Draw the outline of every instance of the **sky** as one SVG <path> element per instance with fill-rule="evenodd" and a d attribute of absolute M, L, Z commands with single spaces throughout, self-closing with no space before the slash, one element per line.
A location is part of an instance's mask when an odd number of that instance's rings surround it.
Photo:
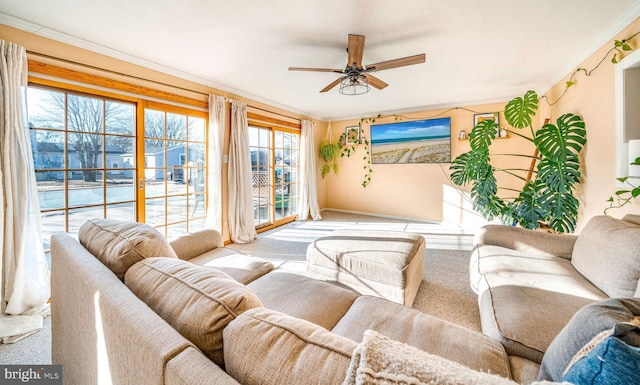
<path fill-rule="evenodd" d="M 414 121 L 396 122 L 384 124 L 371 125 L 371 139 L 376 141 L 403 138 L 419 138 L 440 137 L 450 135 L 450 117 L 442 118 Z"/>

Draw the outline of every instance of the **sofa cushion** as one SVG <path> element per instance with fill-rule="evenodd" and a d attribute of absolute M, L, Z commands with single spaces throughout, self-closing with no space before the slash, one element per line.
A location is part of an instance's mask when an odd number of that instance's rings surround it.
<path fill-rule="evenodd" d="M 578 271 L 596 286 L 610 297 L 632 297 L 637 294 L 640 272 L 640 226 L 624 221 L 605 216 L 596 216 L 589 220 L 576 242 L 572 256 L 572 264 Z"/>
<path fill-rule="evenodd" d="M 225 367 L 226 371 L 239 382 L 246 385 L 317 384 L 341 384 L 349 365 L 351 354 L 358 344 L 354 341 L 334 334 L 315 324 L 265 308 L 256 308 L 245 312 L 230 323 L 224 330 L 225 347 L 224 351 Z"/>
<path fill-rule="evenodd" d="M 333 328 L 331 332 L 361 343 L 366 330 L 374 330 L 391 339 L 411 345 L 422 350 L 462 364 L 476 370 L 493 373 L 506 377 L 510 376 L 509 363 L 504 348 L 497 342 L 488 337 L 481 334 L 410 308 L 374 296 L 360 296 L 338 324 Z M 473 349 L 468 348 L 473 345 Z"/>
<path fill-rule="evenodd" d="M 619 323 L 632 321 L 636 316 L 640 316 L 640 298 L 633 298 L 619 299 L 611 298 L 588 305 L 578 311 L 561 331 L 549 346 L 542 361 L 538 379 L 557 381 L 562 379 L 563 373 L 575 355 L 590 341 L 598 334 L 612 328 Z"/>
<path fill-rule="evenodd" d="M 483 333 L 500 342 L 505 348 L 509 355 L 516 355 L 540 363 L 546 350 L 554 339 L 576 312 L 586 305 L 593 303 L 595 300 L 558 292 L 552 292 L 543 288 L 530 287 L 497 274 L 486 274 L 482 280 L 485 286 L 481 286 L 479 299 L 481 324 Z"/>
<path fill-rule="evenodd" d="M 223 247 L 219 247 L 210 250 L 190 259 L 189 262 L 202 266 L 212 267 L 228 274 L 240 283 L 247 284 L 273 270 L 276 267 L 270 262 L 258 257 L 248 255 L 230 248 Z"/>
<path fill-rule="evenodd" d="M 248 309 L 263 306 L 257 296 L 249 289 L 226 274 L 211 268 L 197 266 L 179 259 L 163 258 L 149 258 L 137 263 L 128 270 L 125 276 L 125 283 L 129 289 L 186 338 L 190 340 L 218 365 L 223 365 L 223 330 L 229 322 Z"/>
<path fill-rule="evenodd" d="M 166 257 L 177 258 L 177 256 L 162 234 L 150 225 L 134 222 L 111 219 L 90 219 L 81 225 L 78 234 L 78 239 L 83 246 L 118 276 L 121 280 L 128 268 L 142 259 L 153 257 Z"/>
<path fill-rule="evenodd" d="M 220 232 L 214 229 L 209 228 L 178 236 L 170 240 L 170 244 L 180 259 L 189 260 L 211 250 L 225 246 Z"/>
<path fill-rule="evenodd" d="M 254 281 L 247 286 L 257 294 L 265 307 L 299 318 L 312 322 L 325 328 L 330 329 L 341 319 L 358 296 L 355 291 L 325 282 L 300 275 L 281 271 L 274 271 Z"/>
<path fill-rule="evenodd" d="M 487 245 L 479 245 L 473 250 L 470 261 L 470 277 L 472 289 L 481 296 L 480 288 L 483 284 L 484 276 L 488 274 L 508 280 L 515 285 L 527 286 L 589 299 L 596 300 L 607 298 L 607 295 L 597 288 L 576 270 L 569 259 L 562 258 L 547 254 L 530 251 L 515 250 L 499 246 Z"/>

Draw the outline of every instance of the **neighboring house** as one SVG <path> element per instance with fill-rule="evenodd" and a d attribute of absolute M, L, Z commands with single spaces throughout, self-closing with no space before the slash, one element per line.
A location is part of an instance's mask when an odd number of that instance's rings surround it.
<path fill-rule="evenodd" d="M 64 143 L 37 142 L 33 156 L 35 170 L 54 170 L 64 168 Z M 116 169 L 126 167 L 123 160 L 124 150 L 118 146 L 106 146 L 106 168 Z M 75 148 L 72 146 L 68 146 L 68 169 L 79 169 L 82 167 Z M 38 180 L 59 180 L 63 179 L 63 172 L 53 171 L 44 173 L 40 172 L 36 173 Z M 70 171 L 69 179 L 82 179 L 82 172 Z M 123 170 L 110 170 L 109 175 L 114 176 L 123 174 Z M 97 167 L 103 167 L 102 162 L 102 157 L 99 155 Z M 103 151 L 100 147 L 99 151 Z"/>
<path fill-rule="evenodd" d="M 150 147 L 145 150 L 145 179 L 161 180 L 165 180 L 165 171 L 167 179 L 183 183 L 187 181 L 185 174 L 185 167 L 187 164 L 186 149 L 185 145 L 181 145 L 166 149 L 166 166 L 165 164 L 164 147 Z M 189 162 L 193 162 L 198 166 L 203 166 L 205 157 L 202 152 L 194 150 L 190 150 Z"/>

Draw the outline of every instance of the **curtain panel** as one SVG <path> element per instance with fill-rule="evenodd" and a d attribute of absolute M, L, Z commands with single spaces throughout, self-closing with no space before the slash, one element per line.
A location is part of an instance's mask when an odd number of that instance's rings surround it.
<path fill-rule="evenodd" d="M 253 242 L 257 237 L 253 212 L 253 196 L 252 171 L 249 141 L 248 125 L 246 104 L 238 101 L 232 101 L 231 130 L 228 171 L 229 195 L 229 228 L 232 241 L 240 244 Z"/>
<path fill-rule="evenodd" d="M 302 120 L 301 129 L 300 168 L 300 173 L 299 196 L 300 198 L 296 220 L 303 221 L 307 220 L 310 214 L 313 220 L 322 220 L 320 212 L 317 193 L 316 164 L 316 157 L 314 139 L 314 122 L 307 120 Z"/>
<path fill-rule="evenodd" d="M 42 317 L 49 313 L 50 283 L 49 270 L 42 243 L 39 205 L 30 137 L 26 117 L 27 56 L 24 47 L 0 40 L 0 193 L 0 198 L 4 204 L 0 206 L 0 242 L 2 249 L 2 255 L 0 259 L 0 340 L 5 343 L 14 342 L 42 328 Z"/>
<path fill-rule="evenodd" d="M 208 159 L 208 199 L 206 221 L 206 227 L 215 229 L 222 232 L 222 178 L 223 156 L 224 137 L 225 129 L 224 125 L 225 105 L 225 98 L 221 96 L 209 95 L 209 112 Z"/>

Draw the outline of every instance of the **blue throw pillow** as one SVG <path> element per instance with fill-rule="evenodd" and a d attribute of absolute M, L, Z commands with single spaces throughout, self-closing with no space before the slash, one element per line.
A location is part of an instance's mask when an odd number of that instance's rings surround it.
<path fill-rule="evenodd" d="M 607 338 L 596 346 L 584 357 L 580 359 L 572 366 L 569 369 L 562 380 L 577 385 L 619 385 L 640 384 L 640 348 L 631 346 L 627 344 L 617 337 L 612 336 Z"/>
<path fill-rule="evenodd" d="M 538 381 L 545 380 L 559 382 L 565 370 L 575 355 L 598 334 L 606 330 L 612 329 L 616 324 L 633 320 L 635 316 L 640 316 L 640 298 L 610 298 L 585 306 L 576 313 L 548 347 L 541 364 Z M 629 345 L 640 346 L 639 337 L 633 334 L 623 338 Z"/>

